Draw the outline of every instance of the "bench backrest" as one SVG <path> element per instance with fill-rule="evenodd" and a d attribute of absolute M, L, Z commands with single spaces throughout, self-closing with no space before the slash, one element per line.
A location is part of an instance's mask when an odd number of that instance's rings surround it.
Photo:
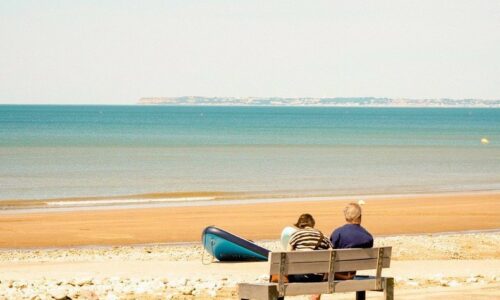
<path fill-rule="evenodd" d="M 342 272 L 368 270 L 376 270 L 376 276 L 374 280 L 374 289 L 381 289 L 381 275 L 382 269 L 390 267 L 390 262 L 392 247 L 379 247 L 381 248 L 357 249 L 320 250 L 310 251 L 271 252 L 268 260 L 270 265 L 269 272 L 270 275 L 277 274 L 280 294 L 284 295 L 285 276 L 294 274 L 325 273 L 328 275 L 328 292 L 335 290 L 334 277 L 335 272 Z"/>

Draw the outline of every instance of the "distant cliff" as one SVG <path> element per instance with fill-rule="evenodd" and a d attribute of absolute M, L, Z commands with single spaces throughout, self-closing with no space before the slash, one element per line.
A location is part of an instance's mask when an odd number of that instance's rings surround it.
<path fill-rule="evenodd" d="M 234 106 L 303 106 L 358 107 L 477 107 L 500 108 L 500 100 L 466 99 L 401 99 L 379 98 L 372 97 L 352 98 L 285 98 L 245 97 L 212 97 L 185 96 L 181 97 L 151 97 L 141 98 L 138 103 L 145 105 L 173 105 Z"/>

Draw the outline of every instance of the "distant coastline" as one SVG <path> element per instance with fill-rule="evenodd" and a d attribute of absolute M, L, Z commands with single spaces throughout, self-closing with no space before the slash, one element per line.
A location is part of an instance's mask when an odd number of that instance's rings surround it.
<path fill-rule="evenodd" d="M 258 97 L 214 97 L 192 96 L 184 96 L 180 97 L 147 97 L 141 98 L 137 103 L 141 105 L 162 105 L 219 106 L 277 106 L 318 107 L 393 107 L 424 108 L 424 107 L 435 108 L 500 108 L 500 100 L 476 99 L 450 99 L 446 98 L 434 99 L 416 99 L 394 98 L 358 97 L 313 98 L 308 97 L 304 98 Z"/>

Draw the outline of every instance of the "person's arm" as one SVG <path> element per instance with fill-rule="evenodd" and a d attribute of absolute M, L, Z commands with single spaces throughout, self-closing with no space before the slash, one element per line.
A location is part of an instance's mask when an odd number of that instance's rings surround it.
<path fill-rule="evenodd" d="M 368 248 L 372 248 L 374 243 L 374 240 L 372 236 L 370 234 L 370 237 L 368 241 Z"/>
<path fill-rule="evenodd" d="M 334 248 L 332 243 L 331 242 L 328 238 L 324 237 L 324 241 L 328 246 L 329 249 L 333 249 Z"/>
<path fill-rule="evenodd" d="M 295 231 L 290 237 L 287 247 L 286 251 L 294 251 L 296 246 L 297 240 L 297 236 L 298 231 Z"/>
<path fill-rule="evenodd" d="M 367 231 L 367 230 L 363 228 L 365 231 L 367 235 L 366 249 L 367 248 L 372 248 L 374 243 L 374 240 L 372 234 Z"/>
<path fill-rule="evenodd" d="M 332 245 L 333 249 L 335 249 L 339 248 L 340 235 L 339 230 L 336 230 L 331 234 L 330 241 Z"/>

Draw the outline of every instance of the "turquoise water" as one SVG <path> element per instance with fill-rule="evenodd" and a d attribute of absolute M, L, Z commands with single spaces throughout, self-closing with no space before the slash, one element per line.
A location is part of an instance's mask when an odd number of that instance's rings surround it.
<path fill-rule="evenodd" d="M 18 106 L 0 105 L 0 199 L 30 199 L 81 196 L 102 196 L 158 192 L 199 191 L 240 191 L 282 193 L 305 195 L 319 193 L 331 195 L 386 194 L 500 189 L 500 109 L 337 108 L 277 107 L 187 107 L 153 106 Z M 480 143 L 483 136 L 491 140 L 487 146 Z"/>

